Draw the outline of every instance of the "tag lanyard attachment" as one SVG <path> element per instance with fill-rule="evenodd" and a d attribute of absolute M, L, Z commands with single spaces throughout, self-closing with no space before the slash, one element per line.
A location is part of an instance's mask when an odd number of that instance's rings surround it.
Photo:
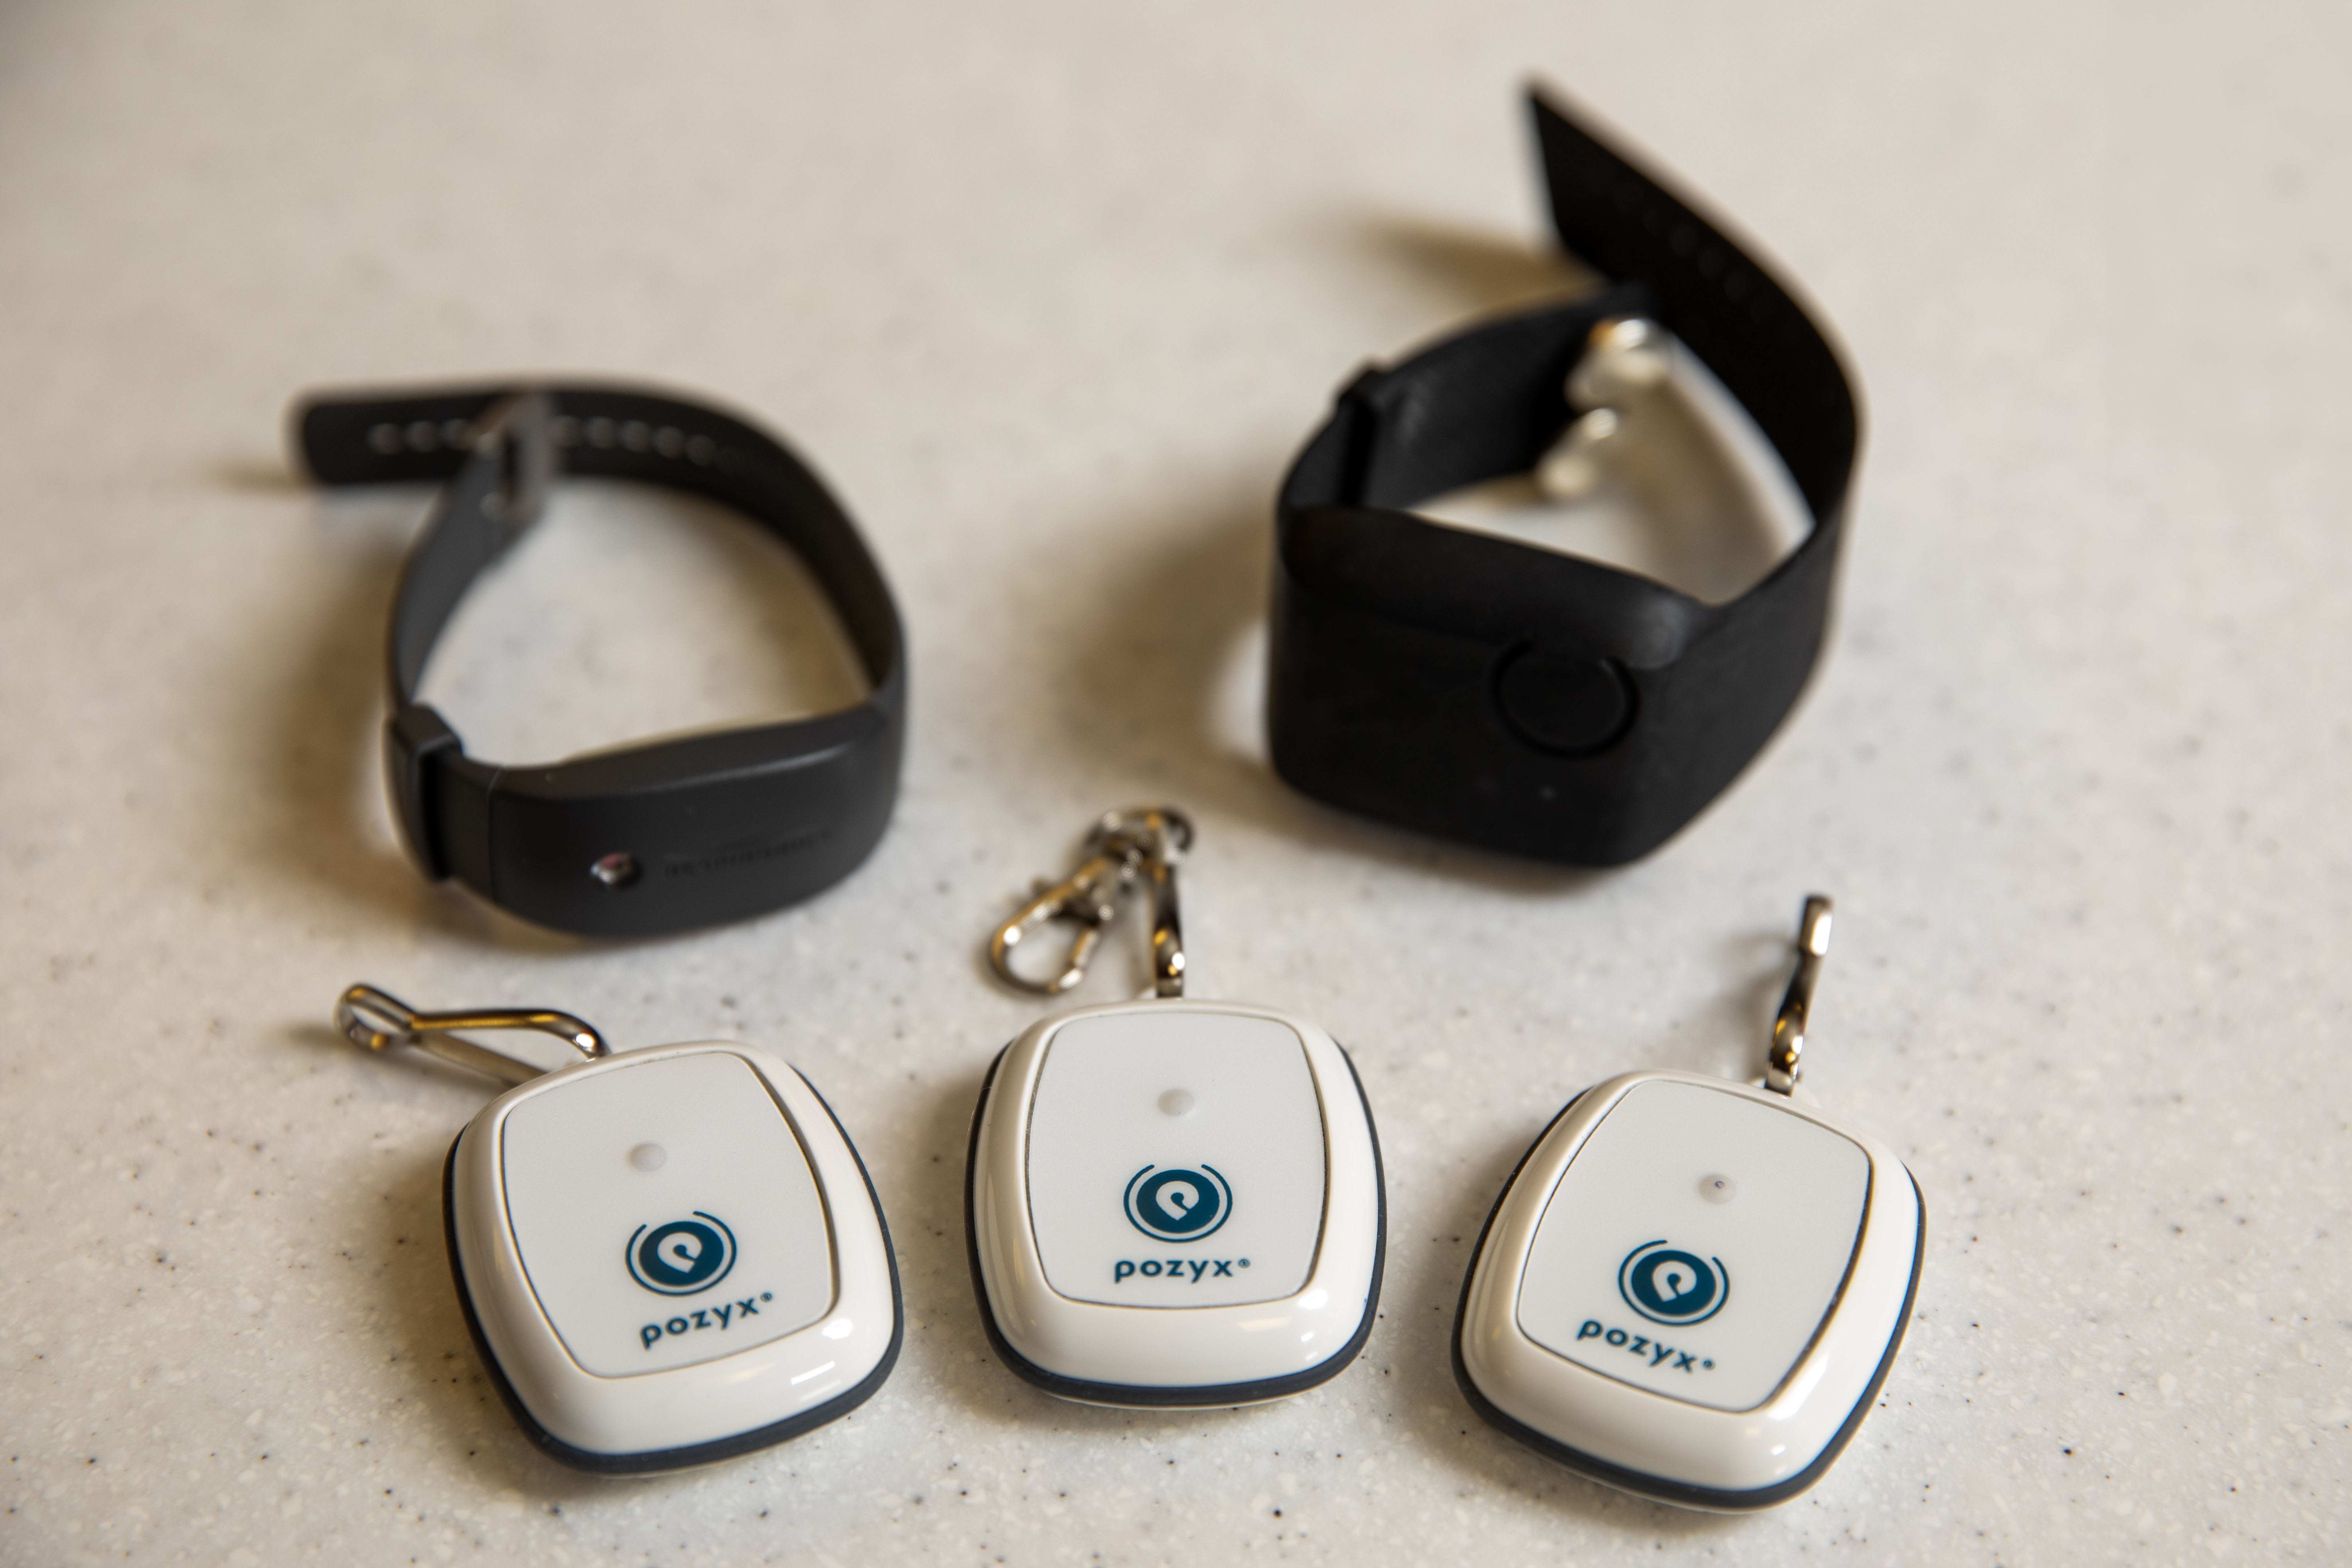
<path fill-rule="evenodd" d="M 1785 1096 L 1793 1093 L 1798 1084 L 1812 1000 L 1827 953 L 1832 931 L 1833 904 L 1827 895 L 1811 894 L 1804 903 L 1798 940 L 1798 962 L 1784 996 L 1772 1033 L 1764 1086 Z"/>
<path fill-rule="evenodd" d="M 1099 945 L 1104 930 L 1116 920 L 1124 894 L 1140 885 L 1150 892 L 1153 994 L 1163 998 L 1183 996 L 1185 966 L 1174 871 L 1193 841 L 1190 819 L 1171 806 L 1115 809 L 1097 821 L 1087 841 L 1086 859 L 1059 884 L 1038 883 L 1034 898 L 992 934 L 988 950 L 992 968 L 1007 983 L 1032 993 L 1055 996 L 1079 984 Z M 1066 921 L 1079 926 L 1060 974 L 1047 980 L 1032 980 L 1013 971 L 1012 951 L 1037 926 L 1051 921 Z"/>
<path fill-rule="evenodd" d="M 457 1030 L 521 1030 L 548 1034 L 562 1040 L 590 1061 L 612 1054 L 599 1031 L 575 1016 L 550 1009 L 491 1009 L 423 1013 L 376 988 L 361 983 L 347 989 L 336 1003 L 335 1020 L 339 1030 L 361 1048 L 379 1052 L 395 1046 L 414 1046 L 439 1058 L 511 1084 L 523 1083 L 549 1071 L 458 1037 Z"/>

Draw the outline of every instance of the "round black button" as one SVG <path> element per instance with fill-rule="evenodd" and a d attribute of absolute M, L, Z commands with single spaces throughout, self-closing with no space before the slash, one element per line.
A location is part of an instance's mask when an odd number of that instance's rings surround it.
<path fill-rule="evenodd" d="M 1607 748 L 1624 735 L 1633 715 L 1633 695 L 1623 674 L 1613 662 L 1549 654 L 1529 649 L 1513 654 L 1498 674 L 1495 696 L 1505 719 L 1523 740 L 1548 751 L 1586 755 Z"/>

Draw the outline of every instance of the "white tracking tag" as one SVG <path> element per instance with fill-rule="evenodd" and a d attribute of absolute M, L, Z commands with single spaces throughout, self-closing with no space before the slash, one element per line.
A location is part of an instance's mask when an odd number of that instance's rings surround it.
<path fill-rule="evenodd" d="M 1862 1423 L 1890 1370 L 1911 1312 L 1924 1243 L 1924 1213 L 1915 1181 L 1893 1149 L 1793 1096 L 1812 980 L 1827 944 L 1827 900 L 1820 900 L 1818 929 L 1809 905 L 1805 955 L 1777 1033 L 1773 1061 L 1780 1092 L 1672 1071 L 1634 1072 L 1601 1083 L 1572 1101 L 1534 1145 L 1497 1200 L 1466 1278 L 1454 1345 L 1456 1377 L 1474 1407 L 1503 1430 L 1593 1479 L 1673 1504 L 1727 1512 L 1768 1507 L 1803 1492 L 1825 1473 Z"/>
<path fill-rule="evenodd" d="M 337 1001 L 336 1026 L 353 1043 L 373 1052 L 408 1045 L 517 1086 L 478 1112 L 451 1147 L 445 1173 L 444 1210 L 450 1262 L 470 1333 L 509 1411 L 541 1451 L 572 1468 L 604 1475 L 646 1474 L 710 1463 L 778 1443 L 853 1411 L 887 1378 L 901 1344 L 904 1317 L 887 1229 L 863 1166 L 829 1107 L 798 1071 L 767 1052 L 721 1041 L 614 1053 L 593 1026 L 569 1013 L 533 1008 L 423 1013 L 371 985 L 354 985 Z M 552 1072 L 467 1036 L 498 1030 L 535 1032 L 561 1040 L 584 1060 Z"/>
<path fill-rule="evenodd" d="M 1312 1022 L 1263 1007 L 1182 999 L 1188 965 L 1178 916 L 1175 870 L 1194 836 L 1183 813 L 1165 805 L 1112 810 L 1097 822 L 1079 867 L 1057 885 L 1046 885 L 991 937 L 991 963 L 1008 983 L 1050 996 L 1076 984 L 1127 890 L 1149 890 L 1154 998 L 1079 1009 L 1031 1026 L 998 1057 L 976 1108 L 967 1176 L 967 1233 L 974 1281 L 991 1342 L 1014 1373 L 1057 1397 L 1107 1406 L 1202 1409 L 1272 1401 L 1321 1384 L 1351 1365 L 1374 1323 L 1384 1255 L 1384 1187 L 1370 1110 L 1345 1051 Z M 1012 955 L 1047 921 L 1073 922 L 1081 930 L 1058 974 L 1042 981 L 1023 977 Z"/>
<path fill-rule="evenodd" d="M 1603 1082 L 1571 1103 L 1536 1145 L 1500 1197 L 1473 1262 L 1456 1326 L 1456 1373 L 1470 1401 L 1504 1430 L 1599 1481 L 1674 1503 L 1725 1511 L 1771 1506 L 1809 1488 L 1839 1455 L 1880 1389 L 1907 1322 L 1923 1240 L 1923 1215 L 1913 1178 L 1890 1148 L 1801 1103 L 1736 1083 L 1675 1072 L 1636 1072 Z"/>
<path fill-rule="evenodd" d="M 1013 1371 L 1051 1394 L 1088 1404 L 1213 1408 L 1277 1399 L 1327 1381 L 1352 1363 L 1373 1324 L 1383 1258 L 1384 1216 L 1379 1155 L 1368 1106 L 1345 1053 L 1321 1029 L 1292 1015 L 1243 1004 L 1157 999 L 1078 1009 L 1033 1025 L 995 1062 L 976 1114 L 967 1180 L 971 1261 L 992 1341 Z"/>
<path fill-rule="evenodd" d="M 541 1450 L 569 1466 L 604 1474 L 645 1473 L 709 1463 L 772 1445 L 845 1414 L 880 1387 L 900 1348 L 903 1313 L 886 1227 L 861 1164 L 825 1103 L 794 1070 L 765 1051 L 713 1041 L 624 1052 L 531 1079 L 484 1108 L 452 1146 L 444 1193 L 453 1267 L 475 1340 L 514 1416 Z"/>

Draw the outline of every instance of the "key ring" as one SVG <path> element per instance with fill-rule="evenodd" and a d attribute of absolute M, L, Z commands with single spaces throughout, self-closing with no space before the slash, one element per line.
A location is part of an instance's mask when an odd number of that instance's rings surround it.
<path fill-rule="evenodd" d="M 1165 805 L 1113 810 L 1098 820 L 1087 840 L 1086 857 L 1060 883 L 1040 883 L 1034 897 L 992 934 L 988 952 L 993 971 L 1007 983 L 1037 995 L 1059 995 L 1080 983 L 1108 926 L 1117 919 L 1122 895 L 1141 882 L 1151 894 L 1153 993 L 1160 998 L 1182 997 L 1185 965 L 1174 872 L 1192 842 L 1193 830 L 1188 816 Z M 1050 921 L 1066 921 L 1079 926 L 1059 975 L 1039 982 L 1015 973 L 1011 963 L 1012 951 L 1036 927 Z"/>

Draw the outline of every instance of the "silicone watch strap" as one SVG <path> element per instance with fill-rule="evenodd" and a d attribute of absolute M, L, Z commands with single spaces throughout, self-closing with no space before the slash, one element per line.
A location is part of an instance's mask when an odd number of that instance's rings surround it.
<path fill-rule="evenodd" d="M 906 719 L 907 668 L 900 622 L 884 576 L 846 514 L 811 471 L 776 440 L 744 422 L 700 404 L 631 388 L 572 384 L 400 395 L 329 394 L 302 400 L 294 413 L 299 446 L 310 470 L 327 486 L 443 480 L 445 486 L 403 572 L 388 633 L 387 781 L 404 839 L 428 878 L 454 877 L 498 905 L 541 925 L 584 934 L 637 936 L 743 918 L 807 897 L 854 870 L 881 836 L 895 800 Z M 548 478 L 557 472 L 648 482 L 706 496 L 734 507 L 796 550 L 835 605 L 871 685 L 865 702 L 835 713 L 624 747 L 548 766 L 503 767 L 469 757 L 440 713 L 415 699 L 431 648 L 467 587 L 530 522 Z"/>
<path fill-rule="evenodd" d="M 1821 647 L 1861 427 L 1851 382 L 1821 330 L 1769 272 L 1663 184 L 1538 94 L 1531 101 L 1559 239 L 1612 281 L 1598 294 L 1471 328 L 1392 367 L 1361 374 L 1297 461 L 1278 497 L 1269 694 L 1270 746 L 1278 772 L 1303 792 L 1370 817 L 1459 841 L 1570 864 L 1606 866 L 1638 859 L 1685 825 L 1737 776 L 1774 732 L 1803 687 Z M 1711 606 L 1657 582 L 1578 558 L 1432 523 L 1402 508 L 1450 489 L 1531 468 L 1573 415 L 1560 390 L 1597 322 L 1635 313 L 1659 320 L 1700 356 L 1777 449 L 1812 513 L 1812 528 L 1765 580 L 1735 602 Z"/>

